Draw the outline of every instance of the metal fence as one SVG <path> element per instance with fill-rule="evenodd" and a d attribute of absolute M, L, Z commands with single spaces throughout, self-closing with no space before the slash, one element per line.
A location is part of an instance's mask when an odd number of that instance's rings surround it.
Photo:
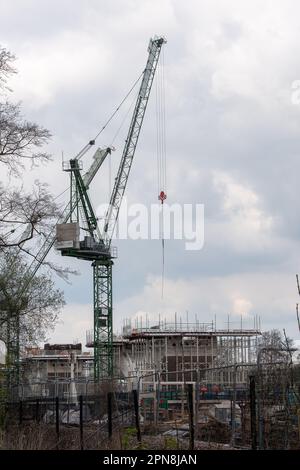
<path fill-rule="evenodd" d="M 135 446 L 147 439 L 153 446 L 156 437 L 170 438 L 176 441 L 176 448 L 197 448 L 200 442 L 225 444 L 235 448 L 256 449 L 300 449 L 300 368 L 285 360 L 268 362 L 263 358 L 255 364 L 248 364 L 217 367 L 196 371 L 197 380 L 193 382 L 187 380 L 182 383 L 164 382 L 164 374 L 156 372 L 129 379 L 97 384 L 92 381 L 78 381 L 64 390 L 65 382 L 56 384 L 52 396 L 38 395 L 39 388 L 28 389 L 25 385 L 17 387 L 14 393 L 14 399 L 0 403 L 0 409 L 4 410 L 6 435 L 11 437 L 6 444 L 6 448 L 51 448 L 93 449 L 104 448 L 123 448 L 122 433 L 125 428 L 130 428 L 135 440 Z M 240 366 L 247 369 L 247 381 L 242 384 L 238 382 Z M 30 429 L 23 438 L 26 442 L 17 442 L 17 432 L 24 428 Z M 26 439 L 36 432 L 35 444 L 29 444 Z M 224 371 L 233 378 L 228 382 L 224 381 Z M 185 370 L 186 376 L 190 378 L 190 370 Z M 134 385 L 134 390 L 124 390 Z"/>
<path fill-rule="evenodd" d="M 0 403 L 5 411 L 4 428 L 8 437 L 5 448 L 19 448 L 19 442 L 16 442 L 16 434 L 22 429 L 33 434 L 31 438 L 36 441 L 28 443 L 30 436 L 25 436 L 26 443 L 22 442 L 24 448 L 45 448 L 49 449 L 70 448 L 82 449 L 103 448 L 113 438 L 113 434 L 123 427 L 135 426 L 138 437 L 140 430 L 136 425 L 140 421 L 137 419 L 138 407 L 136 390 L 131 392 L 109 392 L 98 395 L 79 395 L 75 401 L 57 397 L 28 398 Z M 34 436 L 35 432 L 45 433 L 45 438 L 43 442 L 39 442 L 39 436 Z"/>
<path fill-rule="evenodd" d="M 198 441 L 223 443 L 235 447 L 249 449 L 300 449 L 300 368 L 284 360 L 279 362 L 264 362 L 256 364 L 243 364 L 242 367 L 248 368 L 247 379 L 246 383 L 241 384 L 237 382 L 239 365 L 226 366 L 198 371 L 196 382 L 174 383 L 162 381 L 162 375 L 157 374 L 152 383 L 149 380 L 140 384 L 140 410 L 144 420 L 144 427 L 150 424 L 164 434 L 177 438 L 180 436 Z M 230 384 L 223 381 L 225 370 L 234 377 Z M 189 378 L 191 371 L 185 371 Z M 215 382 L 210 382 L 213 376 Z"/>

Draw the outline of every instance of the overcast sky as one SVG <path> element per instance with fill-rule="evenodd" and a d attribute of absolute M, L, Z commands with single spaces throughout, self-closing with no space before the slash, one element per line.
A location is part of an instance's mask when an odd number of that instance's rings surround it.
<path fill-rule="evenodd" d="M 68 186 L 67 175 L 61 171 L 61 153 L 66 159 L 75 155 L 97 132 L 125 95 L 145 66 L 149 38 L 157 34 L 167 38 L 164 54 L 165 66 L 167 144 L 167 190 L 169 203 L 203 203 L 205 207 L 205 244 L 201 251 L 185 251 L 183 241 L 166 242 L 164 299 L 161 298 L 161 247 L 159 241 L 117 241 L 119 254 L 114 271 L 114 323 L 119 330 L 125 317 L 135 318 L 147 314 L 154 321 L 161 315 L 171 319 L 175 311 L 184 319 L 188 310 L 190 321 L 211 321 L 216 316 L 218 326 L 223 327 L 229 313 L 232 326 L 237 327 L 241 317 L 251 326 L 253 315 L 260 315 L 263 329 L 285 328 L 291 337 L 298 339 L 295 304 L 298 300 L 294 273 L 300 272 L 300 224 L 298 184 L 300 165 L 300 107 L 294 88 L 300 78 L 299 46 L 300 42 L 299 14 L 300 6 L 298 1 L 190 0 L 185 2 L 174 0 L 94 0 L 75 1 L 0 0 L 0 43 L 17 55 L 18 75 L 9 83 L 14 91 L 11 98 L 22 101 L 24 114 L 48 128 L 53 136 L 48 149 L 53 155 L 53 163 L 26 176 L 28 187 L 36 177 L 49 183 L 55 195 Z M 69 286 L 57 279 L 57 285 L 65 290 L 67 303 L 60 322 L 49 340 L 64 342 L 85 341 L 85 331 L 92 327 L 92 268 L 83 261 L 59 258 L 54 252 L 51 257 L 63 265 L 79 269 L 81 273 Z M 149 204 L 157 202 L 155 93 L 150 99 L 127 190 L 128 201 Z M 108 162 L 94 181 L 91 196 L 95 207 L 107 198 L 109 187 Z M 126 111 L 126 107 L 96 143 L 100 146 L 109 145 Z M 115 143 L 116 151 L 112 156 L 112 172 L 116 171 L 128 125 L 128 120 Z"/>

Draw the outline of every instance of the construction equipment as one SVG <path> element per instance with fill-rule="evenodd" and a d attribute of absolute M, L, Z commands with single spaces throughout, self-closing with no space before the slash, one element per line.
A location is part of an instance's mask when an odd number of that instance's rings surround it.
<path fill-rule="evenodd" d="M 81 172 L 82 167 L 80 160 L 89 149 L 96 143 L 92 140 L 63 168 L 71 173 L 71 193 L 70 200 L 57 223 L 56 233 L 51 232 L 40 249 L 36 254 L 26 274 L 24 285 L 20 289 L 20 299 L 25 292 L 28 286 L 47 256 L 54 244 L 62 255 L 92 261 L 94 290 L 94 375 L 96 381 L 113 376 L 112 323 L 112 267 L 116 252 L 110 245 L 130 171 L 148 101 L 162 45 L 167 41 L 162 37 L 155 37 L 149 42 L 147 63 L 142 75 L 142 79 L 118 172 L 110 200 L 110 204 L 105 218 L 104 233 L 100 234 L 97 220 L 88 195 L 89 186 L 107 156 L 114 148 L 98 149 L 93 158 L 93 162 L 89 170 L 82 177 Z M 19 364 L 19 334 L 14 330 L 15 341 L 9 341 L 7 354 L 10 358 L 10 363 Z M 87 235 L 80 242 L 79 215 Z M 16 322 L 9 324 L 8 333 L 9 339 Z M 18 383 L 19 377 L 14 381 Z"/>
<path fill-rule="evenodd" d="M 143 75 L 138 95 L 125 144 L 109 205 L 105 218 L 103 234 L 101 235 L 88 193 L 89 176 L 81 177 L 81 166 L 78 158 L 72 159 L 64 169 L 70 173 L 71 184 L 70 207 L 71 216 L 70 223 L 57 226 L 57 247 L 63 256 L 69 256 L 91 261 L 93 266 L 94 318 L 94 376 L 96 381 L 113 377 L 113 337 L 112 272 L 113 260 L 116 256 L 116 250 L 111 246 L 111 242 L 129 175 L 148 101 L 162 45 L 165 41 L 162 37 L 150 39 L 148 60 Z M 96 165 L 86 174 L 94 176 L 100 167 Z M 85 233 L 83 240 L 79 240 L 80 224 Z M 102 161 L 111 149 L 107 149 Z"/>

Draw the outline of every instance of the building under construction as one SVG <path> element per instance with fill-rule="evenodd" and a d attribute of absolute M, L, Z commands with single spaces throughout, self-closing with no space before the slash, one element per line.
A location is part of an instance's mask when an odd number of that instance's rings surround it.
<path fill-rule="evenodd" d="M 216 368 L 226 367 L 239 364 L 241 365 L 238 375 L 238 382 L 243 383 L 245 379 L 245 371 L 241 364 L 255 363 L 256 359 L 256 349 L 258 336 L 262 334 L 259 329 L 216 329 L 214 323 L 188 323 L 184 324 L 168 323 L 163 323 L 150 327 L 133 328 L 129 325 L 123 328 L 123 336 L 114 339 L 114 356 L 115 374 L 121 377 L 140 377 L 146 374 L 159 373 L 164 382 L 180 383 L 196 381 L 197 371 Z M 216 370 L 212 375 L 219 377 L 224 384 L 232 383 L 232 377 Z M 92 346 L 91 342 L 87 341 L 87 346 Z"/>
<path fill-rule="evenodd" d="M 141 403 L 148 404 L 148 408 L 154 407 L 157 395 L 165 397 L 165 406 L 172 415 L 172 410 L 184 407 L 182 399 L 185 395 L 185 386 L 189 384 L 206 398 L 221 398 L 231 391 L 235 383 L 235 388 L 242 390 L 247 387 L 249 366 L 256 364 L 258 338 L 261 334 L 260 328 L 245 329 L 242 324 L 239 328 L 216 329 L 215 323 L 172 323 L 160 322 L 156 325 L 150 325 L 132 327 L 130 323 L 123 327 L 123 335 L 114 338 L 114 376 L 121 378 L 128 388 L 138 388 Z M 92 333 L 87 333 L 87 347 L 93 347 L 93 338 Z"/>
<path fill-rule="evenodd" d="M 123 329 L 123 335 L 113 337 L 114 377 L 127 389 L 138 388 L 141 396 L 155 392 L 159 386 L 161 390 L 170 391 L 174 395 L 182 393 L 186 384 L 192 383 L 204 392 L 219 391 L 231 388 L 234 382 L 240 389 L 247 384 L 249 364 L 255 364 L 258 338 L 261 333 L 258 328 L 247 329 L 242 326 L 237 329 L 216 329 L 214 322 L 210 323 L 172 323 L 160 322 L 156 325 L 143 325 L 132 327 L 128 322 Z M 43 348 L 28 348 L 22 360 L 22 368 L 27 378 L 26 383 L 31 385 L 28 390 L 28 394 L 52 395 L 53 386 L 59 396 L 59 389 L 65 394 L 69 393 L 72 381 L 93 384 L 93 354 L 82 351 L 81 345 L 47 345 Z M 87 346 L 93 348 L 93 334 L 87 332 Z"/>
<path fill-rule="evenodd" d="M 108 394 L 112 397 L 119 413 L 133 409 L 130 396 L 136 395 L 137 412 L 145 434 L 151 429 L 172 436 L 189 433 L 192 421 L 195 427 L 195 434 L 200 439 L 243 444 L 248 448 L 285 448 L 297 445 L 299 371 L 290 361 L 289 351 L 285 350 L 274 352 L 274 348 L 262 347 L 260 339 L 261 332 L 257 321 L 251 329 L 242 324 L 239 328 L 232 328 L 229 323 L 225 329 L 217 329 L 215 323 L 172 323 L 160 322 L 156 325 L 140 325 L 136 323 L 134 327 L 127 323 L 121 336 L 114 336 L 113 347 L 114 380 L 100 385 L 94 379 L 94 356 L 92 352 L 83 352 L 81 344 L 45 345 L 44 349 L 28 348 L 22 360 L 23 381 L 14 398 L 26 402 L 26 415 L 35 416 L 39 412 L 45 422 L 53 416 L 55 403 L 59 401 L 64 423 L 79 423 L 78 403 L 83 400 L 86 412 L 93 422 L 106 426 L 105 416 L 107 412 Z M 88 334 L 87 346 L 93 348 L 92 335 Z M 265 421 L 257 420 L 258 436 L 256 436 L 254 423 L 261 415 Z"/>

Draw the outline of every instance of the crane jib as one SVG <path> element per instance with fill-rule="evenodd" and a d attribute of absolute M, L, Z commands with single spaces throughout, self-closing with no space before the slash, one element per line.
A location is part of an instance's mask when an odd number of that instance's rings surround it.
<path fill-rule="evenodd" d="M 105 217 L 104 230 L 104 241 L 107 246 L 110 246 L 118 216 L 122 200 L 126 187 L 138 140 L 141 127 L 145 113 L 155 73 L 157 66 L 162 45 L 166 42 L 164 38 L 159 37 L 150 40 L 148 50 L 149 54 L 146 66 L 144 70 L 143 77 L 134 111 L 125 144 L 117 176 L 111 197 L 108 209 Z"/>

